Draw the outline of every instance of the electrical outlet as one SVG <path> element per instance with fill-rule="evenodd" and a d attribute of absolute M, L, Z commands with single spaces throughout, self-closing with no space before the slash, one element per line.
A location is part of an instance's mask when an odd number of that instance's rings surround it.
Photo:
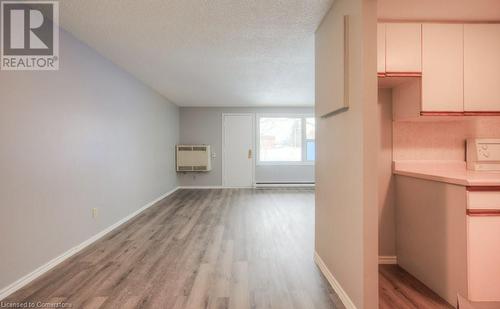
<path fill-rule="evenodd" d="M 96 208 L 92 208 L 92 218 L 97 218 L 98 214 L 98 209 Z"/>

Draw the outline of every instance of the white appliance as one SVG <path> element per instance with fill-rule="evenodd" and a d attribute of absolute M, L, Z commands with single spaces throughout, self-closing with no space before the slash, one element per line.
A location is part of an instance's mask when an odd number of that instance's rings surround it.
<path fill-rule="evenodd" d="M 467 169 L 477 171 L 500 171 L 500 139 L 467 139 Z"/>
<path fill-rule="evenodd" d="M 211 170 L 211 154 L 210 145 L 176 145 L 176 168 L 177 172 L 207 172 Z"/>

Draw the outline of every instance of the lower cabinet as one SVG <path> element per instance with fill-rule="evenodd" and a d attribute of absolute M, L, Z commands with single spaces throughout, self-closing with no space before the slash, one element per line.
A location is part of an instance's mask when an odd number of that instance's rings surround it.
<path fill-rule="evenodd" d="M 500 301 L 500 191 L 476 192 L 477 187 L 468 187 L 398 175 L 396 175 L 396 202 L 397 248 L 398 264 L 425 284 L 452 305 L 456 307 L 457 293 L 473 301 Z"/>
<path fill-rule="evenodd" d="M 468 196 L 467 225 L 467 253 L 468 259 L 467 263 L 469 299 L 473 301 L 500 301 L 500 187 L 499 191 L 467 192 Z"/>
<path fill-rule="evenodd" d="M 396 244 L 398 264 L 407 271 L 418 279 L 452 305 L 456 305 L 458 293 L 467 298 L 468 294 L 467 279 L 467 243 L 466 210 L 466 188 L 462 186 L 404 176 L 396 175 Z"/>

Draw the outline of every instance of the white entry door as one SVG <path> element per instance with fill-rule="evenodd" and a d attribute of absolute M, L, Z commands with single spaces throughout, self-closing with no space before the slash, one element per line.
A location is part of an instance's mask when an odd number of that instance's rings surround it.
<path fill-rule="evenodd" d="M 254 183 L 254 138 L 255 134 L 254 129 L 254 116 L 251 114 L 223 114 L 222 120 L 223 130 L 223 186 L 232 187 L 252 187 Z"/>

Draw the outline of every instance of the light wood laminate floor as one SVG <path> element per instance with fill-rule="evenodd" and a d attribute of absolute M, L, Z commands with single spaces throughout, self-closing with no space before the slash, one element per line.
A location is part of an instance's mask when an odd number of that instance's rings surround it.
<path fill-rule="evenodd" d="M 118 229 L 9 297 L 4 301 L 63 302 L 71 303 L 74 308 L 312 308 L 343 308 L 339 300 L 313 262 L 314 230 L 314 191 L 305 189 L 272 189 L 267 190 L 239 189 L 222 189 L 218 190 L 180 190 L 144 212 Z"/>
<path fill-rule="evenodd" d="M 379 309 L 392 309 L 396 308 L 401 309 L 452 309 L 453 307 L 417 279 L 403 269 L 396 265 L 379 265 L 379 294 L 380 300 Z"/>

